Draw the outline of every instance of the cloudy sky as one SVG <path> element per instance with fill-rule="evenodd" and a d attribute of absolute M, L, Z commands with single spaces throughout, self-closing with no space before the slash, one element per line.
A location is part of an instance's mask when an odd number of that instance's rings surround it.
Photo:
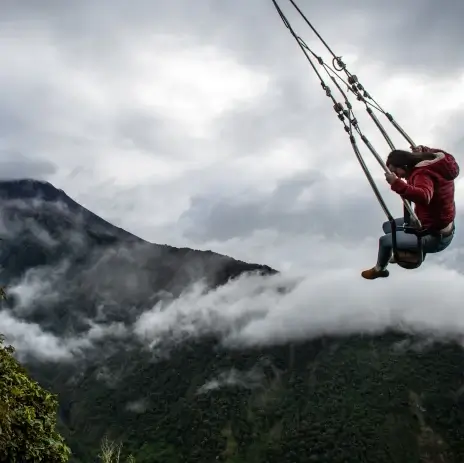
<path fill-rule="evenodd" d="M 451 248 L 440 255 L 428 256 L 427 265 L 414 273 L 395 268 L 389 281 L 364 282 L 358 272 L 375 263 L 378 237 L 384 217 L 351 150 L 348 138 L 305 58 L 273 8 L 271 0 L 149 0 L 55 1 L 5 1 L 0 19 L 0 175 L 5 178 L 30 177 L 47 180 L 98 215 L 152 242 L 212 250 L 286 271 L 304 272 L 310 296 L 317 285 L 348 291 L 359 306 L 352 290 L 382 285 L 383 297 L 411 287 L 424 292 L 424 282 L 447 281 L 454 285 L 453 303 L 462 302 L 464 287 L 461 274 L 464 240 L 459 231 Z M 464 3 L 456 0 L 438 4 L 430 0 L 392 1 L 358 0 L 353 7 L 341 0 L 301 2 L 301 6 L 331 46 L 385 109 L 389 110 L 417 143 L 440 147 L 455 154 L 459 162 L 464 162 L 464 63 L 462 56 Z M 330 56 L 285 0 L 279 2 L 304 40 L 329 63 Z M 395 215 L 401 214 L 401 203 L 385 182 L 381 168 L 363 151 L 384 196 Z M 384 157 L 389 149 L 367 118 L 361 105 L 354 106 L 365 133 Z M 457 204 L 460 218 L 464 212 L 464 178 L 457 182 Z M 391 132 L 398 147 L 409 147 L 392 127 Z M 448 325 L 452 326 L 459 313 L 457 304 Z M 446 284 L 433 289 L 445 292 Z"/>
<path fill-rule="evenodd" d="M 281 269 L 304 267 L 317 260 L 332 266 L 340 249 L 351 248 L 377 236 L 383 216 L 358 165 L 342 127 L 309 66 L 274 9 L 271 0 L 240 0 L 104 1 L 44 2 L 6 2 L 0 21 L 0 165 L 2 177 L 33 177 L 48 180 L 100 216 L 152 242 L 217 250 L 246 260 L 263 262 Z M 464 11 L 464 4 L 457 1 L 439 5 L 429 0 L 388 4 L 359 0 L 353 8 L 338 0 L 302 7 L 323 35 L 385 109 L 389 110 L 418 143 L 439 146 L 458 154 L 463 147 L 464 69 L 461 44 L 464 37 L 460 21 Z M 330 62 L 328 54 L 286 0 L 279 2 L 305 41 Z M 361 104 L 356 107 L 364 130 L 381 154 L 387 155 L 387 147 L 366 118 Z M 397 197 L 387 189 L 380 166 L 368 161 L 394 214 L 402 212 Z M 367 255 L 374 257 L 376 244 L 373 240 Z M 463 184 L 458 182 L 458 199 L 462 196 Z M 408 147 L 395 135 L 398 146 Z"/>

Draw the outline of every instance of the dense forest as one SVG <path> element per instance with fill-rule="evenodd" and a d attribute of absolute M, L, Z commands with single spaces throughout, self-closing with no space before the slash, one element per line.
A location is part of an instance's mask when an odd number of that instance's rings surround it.
<path fill-rule="evenodd" d="M 80 379 L 69 381 L 68 372 L 42 366 L 39 373 L 44 384 L 60 396 L 60 430 L 75 453 L 73 461 L 87 462 L 97 453 L 101 439 L 106 436 L 123 444 L 123 453 L 132 454 L 138 462 L 324 462 L 459 462 L 464 460 L 464 441 L 462 437 L 464 414 L 462 365 L 464 360 L 462 348 L 455 344 L 428 344 L 392 333 L 382 336 L 369 337 L 325 338 L 303 343 L 257 350 L 228 351 L 219 348 L 213 339 L 180 346 L 167 358 L 154 361 L 148 353 L 136 352 L 115 356 L 102 366 L 82 372 Z"/>

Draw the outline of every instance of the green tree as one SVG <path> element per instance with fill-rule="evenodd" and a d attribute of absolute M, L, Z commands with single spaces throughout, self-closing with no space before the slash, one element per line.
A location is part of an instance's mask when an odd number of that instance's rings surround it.
<path fill-rule="evenodd" d="M 56 424 L 57 402 L 56 397 L 45 390 L 36 382 L 29 377 L 26 371 L 13 356 L 14 348 L 3 344 L 3 337 L 0 336 L 0 462 L 10 463 L 35 462 L 60 463 L 67 462 L 71 453 L 63 438 L 55 429 Z"/>

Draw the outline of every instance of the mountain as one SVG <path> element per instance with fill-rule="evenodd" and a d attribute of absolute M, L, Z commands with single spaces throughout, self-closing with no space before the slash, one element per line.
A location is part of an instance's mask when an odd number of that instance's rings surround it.
<path fill-rule="evenodd" d="M 58 394 L 60 430 L 73 450 L 73 462 L 95 462 L 103 435 L 123 443 L 123 452 L 133 454 L 138 462 L 264 462 L 268 463 L 329 462 L 458 462 L 464 459 L 463 349 L 457 344 L 430 343 L 395 331 L 379 336 L 324 337 L 297 343 L 267 347 L 228 348 L 222 344 L 219 335 L 207 330 L 199 337 L 189 336 L 198 320 L 189 318 L 188 308 L 175 319 L 169 330 L 148 341 L 135 335 L 132 327 L 155 306 L 158 316 L 171 314 L 170 302 L 175 303 L 196 281 L 205 284 L 195 291 L 209 292 L 246 273 L 261 275 L 256 281 L 274 275 L 276 271 L 266 266 L 241 262 L 215 253 L 152 244 L 109 224 L 49 184 L 32 180 L 0 182 L 1 218 L 1 279 L 12 293 L 2 312 L 25 323 L 37 323 L 48 340 L 44 350 L 37 344 L 35 354 L 21 356 L 30 374 L 46 388 Z M 27 299 L 27 288 L 33 288 L 34 300 Z M 308 301 L 308 311 L 318 309 Z M 234 326 L 222 327 L 233 332 Z"/>
<path fill-rule="evenodd" d="M 39 298 L 25 320 L 40 323 L 44 328 L 62 336 L 79 333 L 89 328 L 89 323 L 83 323 L 83 315 L 92 321 L 100 314 L 104 305 L 104 322 L 129 322 L 134 320 L 147 303 L 154 305 L 167 296 L 174 299 L 195 281 L 204 280 L 208 287 L 216 287 L 245 272 L 255 272 L 272 275 L 276 271 L 267 266 L 246 263 L 208 251 L 200 251 L 150 243 L 110 224 L 78 204 L 65 194 L 48 183 L 31 180 L 0 181 L 0 265 L 2 269 L 0 276 L 1 283 L 10 287 L 21 279 L 45 281 L 48 294 L 56 294 L 59 299 L 50 305 L 50 297 L 44 297 L 44 305 Z M 71 310 L 66 305 L 76 306 L 79 301 L 79 308 Z M 118 310 L 124 304 L 129 310 Z"/>

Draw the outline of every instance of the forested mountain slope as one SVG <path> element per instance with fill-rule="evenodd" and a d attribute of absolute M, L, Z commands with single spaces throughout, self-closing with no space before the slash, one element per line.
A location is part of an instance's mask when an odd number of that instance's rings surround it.
<path fill-rule="evenodd" d="M 176 300 L 194 282 L 204 280 L 205 288 L 213 288 L 247 272 L 270 275 L 276 272 L 267 266 L 248 264 L 217 254 L 148 243 L 92 214 L 50 184 L 29 180 L 0 183 L 1 218 L 0 279 L 12 293 L 2 307 L 3 313 L 27 324 L 37 323 L 42 331 L 58 341 L 40 355 L 23 352 L 21 357 L 31 374 L 46 388 L 60 395 L 59 427 L 73 451 L 73 461 L 95 461 L 102 436 L 123 442 L 125 452 L 134 454 L 137 462 L 395 462 L 464 462 L 463 350 L 458 344 L 428 344 L 395 332 L 376 336 L 323 337 L 305 342 L 270 347 L 229 349 L 210 333 L 194 338 L 165 335 L 154 344 L 135 336 L 131 326 L 159 302 Z M 25 302 L 24 287 L 34 287 L 33 299 Z M 319 310 L 309 302 L 307 310 Z"/>

